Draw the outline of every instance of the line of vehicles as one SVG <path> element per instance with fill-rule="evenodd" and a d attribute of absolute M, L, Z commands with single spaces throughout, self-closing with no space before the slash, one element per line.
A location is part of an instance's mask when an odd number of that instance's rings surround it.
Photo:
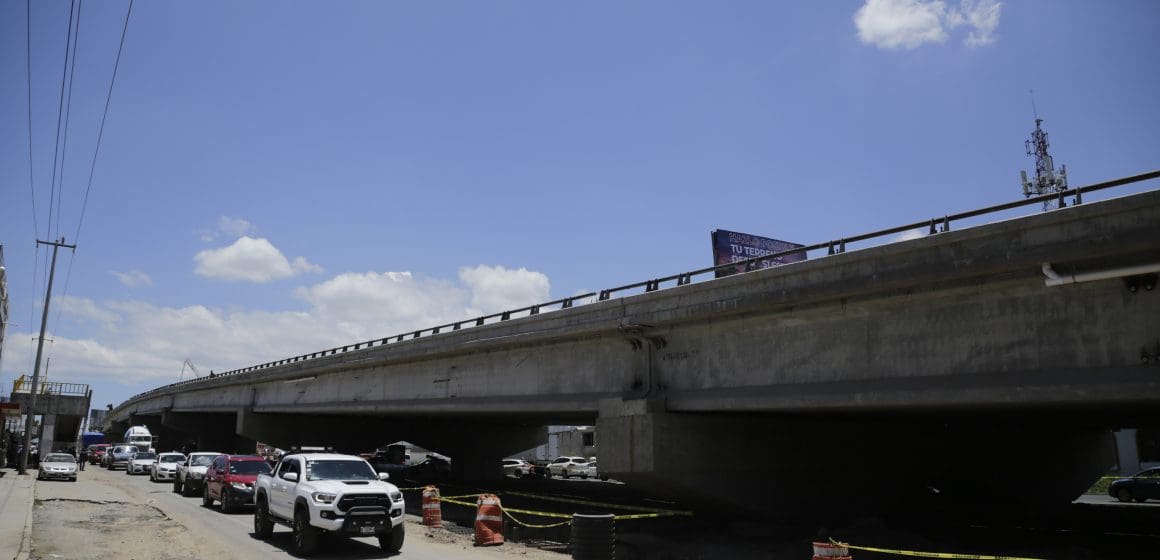
<path fill-rule="evenodd" d="M 151 482 L 172 482 L 174 492 L 186 497 L 200 496 L 204 507 L 220 504 L 222 513 L 231 513 L 244 506 L 253 506 L 254 536 L 263 539 L 270 538 L 276 525 L 288 526 L 292 532 L 292 552 L 299 557 L 313 555 L 326 540 L 320 538 L 325 534 L 353 537 L 376 537 L 382 550 L 392 553 L 400 551 L 405 538 L 404 519 L 405 500 L 399 488 L 388 481 L 390 473 L 376 471 L 364 457 L 334 453 L 324 449 L 291 450 L 274 461 L 260 455 L 241 455 L 199 451 L 186 454 L 174 451 L 157 453 L 140 441 L 141 446 L 126 443 L 89 445 L 88 461 L 112 470 L 124 467 L 127 476 L 149 474 Z M 71 464 L 72 473 L 62 473 L 64 478 L 76 481 L 76 458 L 70 454 L 59 454 Z M 57 471 L 41 469 L 46 475 L 55 475 Z"/>
<path fill-rule="evenodd" d="M 597 465 L 596 457 L 561 456 L 548 463 L 532 463 L 522 459 L 503 459 L 503 468 L 505 476 L 512 476 L 518 478 L 545 478 L 560 477 L 566 479 L 573 477 L 584 479 L 592 478 L 607 481 L 609 477 L 599 472 Z"/>

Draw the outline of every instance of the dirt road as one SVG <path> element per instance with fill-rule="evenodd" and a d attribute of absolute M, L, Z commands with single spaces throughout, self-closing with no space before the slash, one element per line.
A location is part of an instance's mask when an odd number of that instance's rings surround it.
<path fill-rule="evenodd" d="M 122 471 L 111 471 L 90 467 L 80 474 L 78 482 L 40 481 L 36 482 L 31 558 L 47 560 L 66 559 L 139 559 L 176 560 L 194 558 L 290 558 L 290 531 L 278 526 L 272 539 L 264 541 L 252 537 L 252 512 L 248 510 L 225 515 L 216 508 L 203 508 L 200 498 L 185 498 L 173 493 L 171 484 L 150 482 L 147 476 L 128 476 Z M 478 548 L 472 546 L 470 536 L 439 530 L 431 531 L 419 524 L 417 517 L 407 516 L 407 536 L 402 552 L 392 558 L 423 560 L 452 559 L 493 559 L 564 560 L 566 555 L 510 544 L 498 547 Z M 388 557 L 373 539 L 343 539 L 335 537 L 323 541 L 317 558 L 347 558 L 362 559 Z"/>

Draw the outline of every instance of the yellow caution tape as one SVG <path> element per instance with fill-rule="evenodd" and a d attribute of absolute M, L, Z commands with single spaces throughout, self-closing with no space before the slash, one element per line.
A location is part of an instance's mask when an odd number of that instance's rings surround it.
<path fill-rule="evenodd" d="M 568 498 L 541 495 L 523 492 L 509 492 L 502 492 L 501 495 L 511 495 L 534 498 L 546 501 L 551 501 L 612 509 L 618 509 L 632 511 L 639 511 L 649 513 L 662 513 L 672 515 L 692 515 L 692 512 L 678 512 L 666 509 L 598 502 Z"/>
<path fill-rule="evenodd" d="M 692 517 L 694 512 L 688 511 L 669 511 L 665 512 L 642 514 L 617 515 L 613 518 L 618 521 L 623 520 L 645 519 L 666 517 L 681 516 Z"/>
<path fill-rule="evenodd" d="M 863 547 L 835 541 L 831 538 L 831 543 L 851 549 L 858 550 L 906 556 L 963 560 L 1045 560 L 1043 559 L 1022 557 L 1006 556 L 981 555 L 914 551 L 898 550 L 869 547 Z"/>

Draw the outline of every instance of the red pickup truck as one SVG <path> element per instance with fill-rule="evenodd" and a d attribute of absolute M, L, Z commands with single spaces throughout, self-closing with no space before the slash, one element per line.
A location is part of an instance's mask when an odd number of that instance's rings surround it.
<path fill-rule="evenodd" d="M 221 455 L 216 457 L 206 471 L 203 495 L 203 505 L 209 507 L 219 500 L 223 514 L 231 512 L 241 505 L 252 505 L 254 501 L 254 484 L 259 474 L 269 472 L 270 468 L 264 457 L 256 455 Z"/>

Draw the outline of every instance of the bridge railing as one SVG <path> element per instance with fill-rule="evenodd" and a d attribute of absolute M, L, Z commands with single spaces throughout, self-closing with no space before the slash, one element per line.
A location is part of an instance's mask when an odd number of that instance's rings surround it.
<path fill-rule="evenodd" d="M 666 287 L 675 287 L 690 284 L 696 279 L 711 274 L 716 278 L 719 272 L 730 272 L 743 265 L 746 272 L 757 270 L 761 261 L 813 251 L 825 250 L 827 256 L 846 252 L 850 244 L 892 236 L 916 230 L 926 230 L 931 235 L 948 232 L 954 223 L 972 218 L 994 214 L 1021 207 L 1055 201 L 1060 208 L 1082 204 L 1084 194 L 1159 178 L 1160 170 L 1146 173 L 1079 187 L 970 211 L 947 215 L 871 232 L 818 243 L 721 265 L 713 266 L 558 299 L 547 302 L 426 328 L 269 362 L 169 384 L 133 396 L 134 399 L 172 388 L 203 383 L 212 378 L 244 374 L 368 348 L 382 346 L 522 317 L 534 316 L 546 311 L 571 308 L 578 304 L 609 300 L 615 295 L 622 296 L 656 291 Z"/>
<path fill-rule="evenodd" d="M 37 395 L 44 395 L 77 396 L 86 396 L 90 387 L 86 384 L 59 382 L 38 382 Z M 30 393 L 32 389 L 30 381 L 21 376 L 13 382 L 13 393 Z"/>

